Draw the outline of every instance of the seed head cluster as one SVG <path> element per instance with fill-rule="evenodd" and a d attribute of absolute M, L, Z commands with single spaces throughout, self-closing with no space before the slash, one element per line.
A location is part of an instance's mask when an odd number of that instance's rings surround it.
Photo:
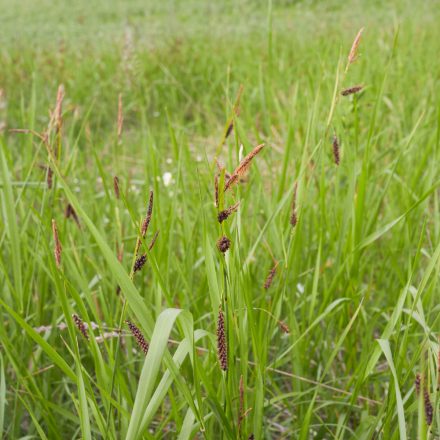
<path fill-rule="evenodd" d="M 217 242 L 217 247 L 220 252 L 224 253 L 230 248 L 231 242 L 229 238 L 225 236 L 222 236 Z"/>
<path fill-rule="evenodd" d="M 227 345 L 226 336 L 224 315 L 222 310 L 220 307 L 219 311 L 217 323 L 217 351 L 220 368 L 225 372 L 228 368 L 228 364 Z"/>
<path fill-rule="evenodd" d="M 339 141 L 336 135 L 334 135 L 333 140 L 333 145 L 332 143 L 333 149 L 333 151 L 334 161 L 336 165 L 339 165 L 340 161 L 340 146 Z"/>
<path fill-rule="evenodd" d="M 75 325 L 80 332 L 86 340 L 89 340 L 89 337 L 86 325 L 84 323 L 80 317 L 78 315 L 74 314 L 73 313 L 72 318 L 73 320 Z"/>
<path fill-rule="evenodd" d="M 432 424 L 433 416 L 433 409 L 430 398 L 429 392 L 427 387 L 425 385 L 424 390 L 424 400 L 425 416 L 427 425 L 431 425 Z"/>
<path fill-rule="evenodd" d="M 149 345 L 147 341 L 145 339 L 142 333 L 138 327 L 135 324 L 128 320 L 125 321 L 125 322 L 129 328 L 130 332 L 131 332 L 135 339 L 137 344 L 143 352 L 147 355 L 149 349 Z"/>

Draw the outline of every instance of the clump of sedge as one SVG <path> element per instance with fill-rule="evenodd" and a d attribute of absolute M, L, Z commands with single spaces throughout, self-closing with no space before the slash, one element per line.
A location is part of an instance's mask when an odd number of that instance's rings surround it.
<path fill-rule="evenodd" d="M 80 317 L 78 315 L 74 314 L 73 313 L 72 317 L 75 325 L 80 332 L 86 340 L 89 340 L 89 337 L 86 325 L 84 323 Z"/>
<path fill-rule="evenodd" d="M 224 315 L 222 310 L 220 306 L 219 310 L 217 324 L 217 351 L 220 368 L 225 372 L 228 368 L 228 363 L 227 346 L 225 326 Z"/>
<path fill-rule="evenodd" d="M 135 339 L 137 344 L 144 353 L 146 356 L 147 354 L 149 349 L 149 345 L 147 341 L 145 339 L 142 333 L 138 327 L 135 324 L 128 320 L 125 321 L 125 322 L 129 328 L 130 332 L 131 332 Z"/>
<path fill-rule="evenodd" d="M 229 238 L 225 236 L 222 236 L 217 242 L 217 247 L 220 252 L 224 253 L 230 248 L 231 242 Z"/>

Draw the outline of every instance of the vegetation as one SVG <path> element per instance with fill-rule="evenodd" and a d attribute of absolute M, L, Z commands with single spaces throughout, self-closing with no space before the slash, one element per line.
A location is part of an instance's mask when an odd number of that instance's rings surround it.
<path fill-rule="evenodd" d="M 0 0 L 0 177 L 0 341 L 0 430 L 4 438 L 83 439 L 216 439 L 264 439 L 432 439 L 440 437 L 439 389 L 440 162 L 439 2 L 390 1 L 208 2 L 193 0 L 186 2 L 65 2 Z"/>

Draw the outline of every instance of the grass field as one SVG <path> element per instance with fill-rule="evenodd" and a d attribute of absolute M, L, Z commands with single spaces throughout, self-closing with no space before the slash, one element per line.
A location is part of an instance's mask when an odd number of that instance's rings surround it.
<path fill-rule="evenodd" d="M 440 1 L 300 1 L 156 2 L 0 0 L 0 311 L 0 438 L 15 439 L 432 439 L 440 439 L 440 358 L 438 337 L 440 333 Z"/>

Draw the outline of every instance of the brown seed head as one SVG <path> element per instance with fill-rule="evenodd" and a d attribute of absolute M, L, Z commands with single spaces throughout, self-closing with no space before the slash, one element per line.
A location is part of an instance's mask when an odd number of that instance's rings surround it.
<path fill-rule="evenodd" d="M 216 174 L 214 178 L 214 199 L 215 207 L 218 208 L 219 204 L 219 196 L 218 179 L 218 175 Z"/>
<path fill-rule="evenodd" d="M 137 343 L 140 348 L 144 353 L 146 356 L 147 354 L 149 349 L 149 345 L 147 341 L 145 339 L 142 333 L 138 327 L 135 324 L 128 320 L 125 321 L 125 322 L 129 328 Z"/>
<path fill-rule="evenodd" d="M 150 192 L 148 208 L 147 211 L 146 216 L 142 224 L 141 231 L 142 237 L 145 237 L 145 235 L 148 229 L 151 219 L 153 207 L 153 191 L 151 190 Z"/>
<path fill-rule="evenodd" d="M 237 210 L 240 204 L 240 202 L 238 202 L 228 208 L 218 213 L 218 219 L 219 223 L 221 223 L 227 219 L 231 214 Z"/>
<path fill-rule="evenodd" d="M 358 56 L 358 49 L 364 28 L 361 28 L 355 38 L 348 56 L 348 61 L 347 70 L 349 65 L 356 61 Z"/>
<path fill-rule="evenodd" d="M 74 323 L 75 324 L 77 328 L 86 340 L 89 340 L 89 337 L 87 329 L 84 323 L 80 317 L 78 315 L 74 314 L 72 316 Z"/>
<path fill-rule="evenodd" d="M 217 247 L 220 252 L 225 253 L 230 247 L 231 242 L 229 238 L 225 236 L 222 236 L 217 242 Z"/>
<path fill-rule="evenodd" d="M 62 126 L 62 105 L 64 97 L 64 87 L 62 84 L 58 86 L 57 95 L 55 110 L 54 113 L 55 118 L 56 130 L 58 134 L 61 130 Z"/>
<path fill-rule="evenodd" d="M 288 334 L 290 333 L 290 329 L 288 325 L 284 322 L 283 321 L 279 321 L 279 325 L 281 330 L 285 333 Z"/>
<path fill-rule="evenodd" d="M 61 260 L 62 248 L 59 238 L 56 223 L 54 219 L 52 219 L 52 228 L 54 243 L 54 252 L 55 260 L 57 268 L 60 268 L 61 264 Z"/>
<path fill-rule="evenodd" d="M 271 269 L 268 274 L 264 283 L 264 289 L 268 290 L 272 284 L 274 278 L 276 274 L 278 263 L 275 263 L 275 264 Z"/>
<path fill-rule="evenodd" d="M 113 180 L 114 186 L 114 192 L 116 199 L 120 199 L 119 179 L 118 177 L 119 176 L 114 176 Z"/>
<path fill-rule="evenodd" d="M 137 258 L 134 264 L 133 269 L 133 273 L 135 273 L 141 270 L 145 264 L 147 260 L 147 254 L 145 253 Z M 152 240 L 149 245 L 149 250 L 151 251 L 154 246 L 158 236 L 159 232 L 160 231 L 156 231 L 155 235 L 154 235 Z"/>
<path fill-rule="evenodd" d="M 73 219 L 79 228 L 80 226 L 80 224 L 78 216 L 75 210 L 71 204 L 69 203 L 68 203 L 65 210 L 65 216 L 68 220 L 68 218 L 73 218 Z"/>
<path fill-rule="evenodd" d="M 358 85 L 342 90 L 341 95 L 344 96 L 348 96 L 359 92 L 365 87 L 362 85 Z"/>
<path fill-rule="evenodd" d="M 248 155 L 244 157 L 238 166 L 227 181 L 224 190 L 226 191 L 236 184 L 249 168 L 251 164 L 252 159 L 264 148 L 264 144 L 260 144 L 253 149 Z"/>
<path fill-rule="evenodd" d="M 417 395 L 421 394 L 420 393 L 421 385 L 421 375 L 418 373 L 417 372 L 415 379 L 415 387 Z"/>
<path fill-rule="evenodd" d="M 297 213 L 296 205 L 297 193 L 297 182 L 295 182 L 292 200 L 292 205 L 291 212 L 290 223 L 293 228 L 297 225 L 298 220 Z"/>
<path fill-rule="evenodd" d="M 426 386 L 424 388 L 424 400 L 425 416 L 427 425 L 431 425 L 432 424 L 433 416 L 433 408 L 431 403 L 430 398 L 429 392 Z"/>
<path fill-rule="evenodd" d="M 340 146 L 339 141 L 336 135 L 334 135 L 333 140 L 333 145 L 332 143 L 333 149 L 333 151 L 334 161 L 336 165 L 339 165 L 340 161 Z"/>
<path fill-rule="evenodd" d="M 239 404 L 238 423 L 238 429 L 240 429 L 244 416 L 244 388 L 243 375 L 240 376 L 239 389 Z"/>
<path fill-rule="evenodd" d="M 250 437 L 249 435 L 248 440 L 254 440 L 255 438 L 254 434 L 250 434 Z"/>
<path fill-rule="evenodd" d="M 224 315 L 222 310 L 220 306 L 219 311 L 217 325 L 217 351 L 220 368 L 224 371 L 226 371 L 228 367 L 227 345 L 225 328 Z"/>

